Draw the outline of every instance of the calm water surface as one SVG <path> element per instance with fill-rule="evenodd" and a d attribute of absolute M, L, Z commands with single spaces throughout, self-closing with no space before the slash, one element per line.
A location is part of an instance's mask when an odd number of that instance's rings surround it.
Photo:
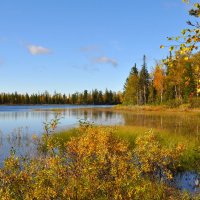
<path fill-rule="evenodd" d="M 32 134 L 41 135 L 43 131 L 44 122 L 47 122 L 54 118 L 58 114 L 51 109 L 60 108 L 64 108 L 60 113 L 60 118 L 59 129 L 64 129 L 72 127 L 78 126 L 80 120 L 86 120 L 90 122 L 94 122 L 95 124 L 112 125 L 127 125 L 142 126 L 148 129 L 155 128 L 167 130 L 174 134 L 184 134 L 188 135 L 192 137 L 197 137 L 200 141 L 200 114 L 188 113 L 176 113 L 140 112 L 127 112 L 113 111 L 110 106 L 83 106 L 61 105 L 42 105 L 40 106 L 0 106 L 0 146 L 2 146 L 3 151 L 0 151 L 0 161 L 8 155 L 11 147 L 15 146 L 19 154 L 24 154 L 25 150 L 30 143 L 31 138 Z"/>

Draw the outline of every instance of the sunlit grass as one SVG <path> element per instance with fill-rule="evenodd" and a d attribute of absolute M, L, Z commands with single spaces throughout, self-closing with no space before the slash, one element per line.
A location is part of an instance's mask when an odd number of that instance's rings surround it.
<path fill-rule="evenodd" d="M 191 108 L 189 104 L 183 104 L 177 107 L 172 107 L 165 105 L 117 105 L 113 107 L 114 110 L 127 111 L 154 111 L 158 112 L 162 111 L 169 112 L 200 112 L 200 108 Z"/>
<path fill-rule="evenodd" d="M 159 139 L 162 145 L 168 148 L 173 148 L 178 144 L 184 144 L 186 149 L 184 153 L 181 158 L 181 169 L 187 170 L 185 169 L 187 169 L 200 171 L 199 167 L 198 162 L 200 163 L 200 153 L 198 149 L 199 149 L 200 145 L 200 136 L 197 135 L 195 136 L 188 134 L 189 135 L 179 133 L 173 134 L 168 131 L 169 130 L 157 129 L 150 129 L 145 127 L 135 126 L 111 126 L 113 127 L 115 131 L 114 132 L 115 136 L 127 141 L 132 149 L 133 148 L 135 147 L 135 141 L 138 136 L 140 136 L 144 135 L 151 130 Z M 61 144 L 66 141 L 69 141 L 71 137 L 78 136 L 79 136 L 80 133 L 79 133 L 77 128 L 73 128 L 65 131 L 60 132 L 57 134 L 57 138 L 61 143 Z"/>

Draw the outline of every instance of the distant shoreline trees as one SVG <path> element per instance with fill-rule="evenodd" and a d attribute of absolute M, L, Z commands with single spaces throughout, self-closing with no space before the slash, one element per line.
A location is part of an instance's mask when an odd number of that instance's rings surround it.
<path fill-rule="evenodd" d="M 75 104 L 79 105 L 80 104 L 87 105 L 91 104 L 96 105 L 111 105 L 120 104 L 122 101 L 122 93 L 120 92 L 115 92 L 107 89 L 103 92 L 100 90 L 95 89 L 91 91 L 85 90 L 82 93 L 76 92 L 68 95 L 59 93 L 56 92 L 52 95 L 46 91 L 46 92 L 42 93 L 32 94 L 25 93 L 27 94 L 20 94 L 16 92 L 14 93 L 0 93 L 0 105 L 6 105 L 4 104 L 13 105 L 20 104 L 18 105 L 33 104 Z"/>
<path fill-rule="evenodd" d="M 173 65 L 169 65 L 161 63 L 157 63 L 153 70 L 149 73 L 147 69 L 146 56 L 143 57 L 143 64 L 141 69 L 138 73 L 138 70 L 136 64 L 132 67 L 129 75 L 124 85 L 124 99 L 123 104 L 128 105 L 136 105 L 155 104 L 159 104 L 166 103 L 173 100 L 178 101 L 181 103 L 187 103 L 191 99 L 200 95 L 200 78 L 199 74 L 200 62 L 200 51 L 186 60 L 182 56 L 174 62 Z"/>

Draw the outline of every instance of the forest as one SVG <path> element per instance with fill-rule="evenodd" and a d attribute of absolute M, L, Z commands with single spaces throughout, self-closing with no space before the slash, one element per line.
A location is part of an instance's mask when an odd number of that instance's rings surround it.
<path fill-rule="evenodd" d="M 193 21 L 187 21 L 188 28 L 182 30 L 180 36 L 167 37 L 168 41 L 174 45 L 167 45 L 166 47 L 169 47 L 169 55 L 164 59 L 157 61 L 151 72 L 149 74 L 145 54 L 143 58 L 143 63 L 140 71 L 138 72 L 137 66 L 136 64 L 133 66 L 124 86 L 124 99 L 123 103 L 127 105 L 134 105 L 157 104 L 166 104 L 170 102 L 174 103 L 176 105 L 180 105 L 191 101 L 195 101 L 198 108 L 200 105 L 199 94 L 200 96 L 200 52 L 198 51 L 199 47 L 200 35 L 200 25 L 198 21 L 196 21 L 200 16 L 200 3 L 195 3 L 192 9 L 189 10 L 189 15 L 197 19 Z M 189 3 L 191 1 L 183 0 L 183 2 Z M 165 48 L 164 44 L 159 47 L 161 48 Z"/>
<path fill-rule="evenodd" d="M 124 88 L 124 99 L 123 103 L 127 105 L 133 105 L 156 104 L 165 104 L 171 101 L 175 101 L 178 105 L 179 104 L 187 103 L 193 99 L 197 101 L 200 94 L 200 52 L 193 54 L 190 58 L 186 59 L 182 55 L 172 65 L 161 63 L 157 63 L 152 71 L 148 72 L 146 60 L 146 56 L 144 54 L 143 60 L 143 64 L 141 69 L 139 72 L 136 64 L 132 67 L 129 75 L 125 83 Z"/>
<path fill-rule="evenodd" d="M 100 90 L 95 89 L 90 92 L 88 90 L 84 90 L 82 93 L 76 92 L 68 95 L 55 92 L 52 96 L 49 92 L 47 92 L 35 94 L 31 94 L 29 95 L 28 93 L 24 94 L 20 94 L 16 92 L 14 93 L 0 93 L 0 104 L 12 105 L 17 104 L 22 104 L 20 105 L 27 104 L 81 104 L 86 105 L 90 104 L 97 105 L 109 105 L 120 104 L 122 101 L 122 93 L 120 92 L 117 93 L 106 89 L 104 93 Z"/>

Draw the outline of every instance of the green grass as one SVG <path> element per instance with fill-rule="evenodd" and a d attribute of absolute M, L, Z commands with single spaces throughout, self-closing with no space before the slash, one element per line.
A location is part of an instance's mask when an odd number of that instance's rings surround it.
<path fill-rule="evenodd" d="M 171 148 L 178 144 L 184 144 L 186 149 L 184 154 L 182 155 L 181 162 L 181 169 L 186 170 L 196 170 L 200 172 L 200 167 L 198 163 L 200 163 L 200 135 L 199 137 L 195 136 L 178 134 L 173 134 L 166 130 L 158 129 L 152 129 L 153 133 L 157 135 L 159 138 L 162 145 Z M 113 126 L 115 130 L 115 135 L 120 138 L 127 141 L 129 143 L 131 148 L 135 148 L 135 141 L 137 137 L 143 135 L 149 131 L 151 130 L 149 129 L 144 127 L 136 126 Z M 57 140 L 63 145 L 64 142 L 69 141 L 71 137 L 75 137 L 80 135 L 77 128 L 73 128 L 68 130 L 57 133 L 56 136 Z"/>
<path fill-rule="evenodd" d="M 168 131 L 166 130 L 152 129 L 153 132 L 160 138 L 161 144 L 168 147 L 168 148 L 172 148 L 177 144 L 179 143 L 184 144 L 186 149 L 181 159 L 181 168 L 184 170 L 196 170 L 200 172 L 200 136 L 196 136 L 177 134 L 172 134 Z M 123 126 L 119 126 L 116 131 L 116 135 L 128 141 L 129 141 L 131 146 L 134 147 L 136 137 L 140 135 L 145 134 L 145 132 L 149 131 L 149 129 L 144 127 Z"/>

